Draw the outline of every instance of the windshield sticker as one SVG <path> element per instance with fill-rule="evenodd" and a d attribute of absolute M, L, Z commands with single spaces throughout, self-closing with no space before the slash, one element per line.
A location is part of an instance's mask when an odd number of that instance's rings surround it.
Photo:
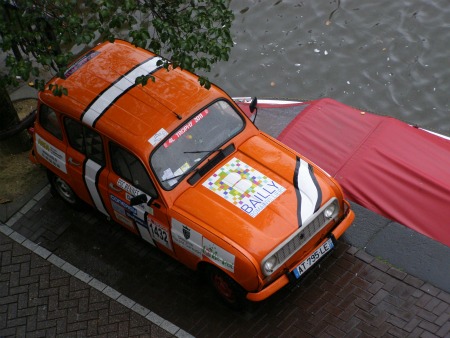
<path fill-rule="evenodd" d="M 210 241 L 206 238 L 203 238 L 203 255 L 209 258 L 219 266 L 224 268 L 230 271 L 230 272 L 234 272 L 234 268 L 235 256 L 218 246 L 214 243 Z"/>
<path fill-rule="evenodd" d="M 170 185 L 168 186 L 172 186 L 178 182 L 176 179 L 177 175 L 174 174 L 170 168 L 169 168 L 165 170 L 164 171 L 163 175 L 161 178 L 163 181 L 164 182 L 168 181 L 166 182 Z"/>
<path fill-rule="evenodd" d="M 164 147 L 167 148 L 174 142 L 182 136 L 195 125 L 209 113 L 208 109 L 206 109 L 200 113 L 192 119 L 182 127 L 176 132 L 164 143 Z M 188 138 L 192 138 L 192 135 L 187 135 Z"/>
<path fill-rule="evenodd" d="M 207 188 L 242 210 L 251 217 L 255 217 L 287 189 L 273 180 L 259 172 L 237 158 L 233 158 L 204 182 L 203 186 Z"/>
<path fill-rule="evenodd" d="M 172 174 L 175 175 L 172 177 L 176 177 L 180 176 L 188 170 L 190 169 L 190 165 L 186 162 Z"/>
<path fill-rule="evenodd" d="M 60 150 L 53 146 L 42 138 L 36 132 L 36 149 L 39 155 L 43 157 L 47 161 L 54 166 L 63 172 L 67 174 L 66 163 L 66 157 L 64 152 Z"/>
<path fill-rule="evenodd" d="M 158 132 L 153 135 L 148 141 L 152 146 L 156 146 L 159 142 L 161 142 L 164 137 L 168 135 L 168 132 L 163 128 L 161 128 Z"/>

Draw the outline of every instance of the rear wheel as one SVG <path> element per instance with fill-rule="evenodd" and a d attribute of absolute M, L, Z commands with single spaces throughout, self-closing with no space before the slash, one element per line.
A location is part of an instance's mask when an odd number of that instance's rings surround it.
<path fill-rule="evenodd" d="M 208 267 L 207 272 L 208 281 L 214 289 L 216 293 L 226 305 L 234 309 L 240 309 L 244 305 L 245 301 L 245 292 L 243 288 L 230 277 L 220 269 L 213 267 Z"/>
<path fill-rule="evenodd" d="M 49 181 L 51 185 L 52 190 L 52 194 L 57 196 L 64 200 L 68 204 L 75 208 L 80 207 L 80 200 L 68 183 L 61 178 L 50 171 L 47 172 Z"/>

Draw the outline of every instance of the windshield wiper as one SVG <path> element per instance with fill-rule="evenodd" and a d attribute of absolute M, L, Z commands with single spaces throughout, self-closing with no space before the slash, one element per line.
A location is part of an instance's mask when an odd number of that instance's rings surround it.
<path fill-rule="evenodd" d="M 190 171 L 189 169 L 188 171 L 178 175 L 175 175 L 171 177 L 167 178 L 163 180 L 161 180 L 161 184 L 162 183 L 175 179 L 176 179 L 185 175 L 187 175 Z"/>
<path fill-rule="evenodd" d="M 183 153 L 187 154 L 190 153 L 194 154 L 203 153 L 211 153 L 221 150 L 221 148 L 219 147 L 217 148 L 216 148 L 212 150 L 205 150 L 189 151 L 184 151 Z"/>
<path fill-rule="evenodd" d="M 162 183 L 165 182 L 182 177 L 191 173 L 193 169 L 192 167 L 186 171 L 180 174 L 176 175 L 174 175 L 161 181 Z M 207 150 L 189 151 L 184 151 L 183 153 L 187 154 L 188 153 L 213 153 L 218 151 L 222 151 L 220 147 L 217 148 L 212 150 Z"/>
<path fill-rule="evenodd" d="M 219 153 L 205 164 L 204 166 L 200 168 L 195 170 L 194 174 L 188 179 L 188 183 L 192 185 L 194 184 L 209 171 L 213 168 L 221 161 L 229 155 L 235 150 L 235 147 L 233 143 L 232 143 L 223 149 L 219 148 L 215 150 L 214 150 L 210 152 L 219 151 Z"/>
<path fill-rule="evenodd" d="M 204 151 L 188 151 L 183 153 L 201 153 L 206 152 L 211 153 L 219 151 L 219 152 L 214 158 L 210 160 L 202 167 L 195 170 L 193 175 L 188 179 L 189 184 L 193 185 L 203 176 L 217 164 L 223 159 L 232 153 L 235 149 L 233 142 L 225 148 L 224 149 L 218 148 L 212 150 Z M 182 177 L 188 175 L 192 172 L 193 168 L 191 168 L 181 174 L 172 176 L 161 181 L 161 183 L 165 182 Z"/>

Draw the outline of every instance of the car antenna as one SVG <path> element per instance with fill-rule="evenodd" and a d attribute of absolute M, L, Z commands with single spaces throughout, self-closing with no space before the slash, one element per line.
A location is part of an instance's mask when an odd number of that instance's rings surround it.
<path fill-rule="evenodd" d="M 174 111 L 172 111 L 178 119 L 179 120 L 183 119 L 181 118 L 183 117 Z"/>
<path fill-rule="evenodd" d="M 176 116 L 178 120 L 182 120 L 182 116 L 180 115 L 176 112 L 167 106 L 167 104 L 165 104 L 164 100 L 161 100 L 156 97 L 144 86 L 142 86 L 142 90 L 148 95 L 154 99 L 163 106 L 169 110 Z"/>
<path fill-rule="evenodd" d="M 253 120 L 254 125 L 256 120 L 257 114 L 257 110 L 258 112 L 257 105 L 257 97 L 254 97 L 251 102 L 249 106 L 250 112 L 253 114 L 254 111 L 255 113 L 254 117 Z"/>

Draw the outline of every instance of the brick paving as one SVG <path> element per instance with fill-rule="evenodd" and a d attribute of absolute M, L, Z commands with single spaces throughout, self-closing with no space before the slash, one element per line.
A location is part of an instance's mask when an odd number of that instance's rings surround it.
<path fill-rule="evenodd" d="M 450 337 L 450 294 L 371 256 L 364 251 L 339 241 L 335 251 L 314 270 L 296 288 L 286 288 L 264 302 L 251 304 L 241 312 L 230 311 L 214 298 L 209 288 L 197 275 L 155 249 L 117 225 L 113 225 L 91 210 L 75 211 L 67 210 L 62 203 L 44 191 L 39 198 L 25 207 L 5 228 L 16 231 L 42 246 L 43 252 L 31 252 L 32 246 L 23 237 L 19 244 L 0 233 L 1 272 L 0 277 L 0 336 L 111 336 L 146 335 L 154 337 L 178 336 L 221 337 Z M 84 281 L 85 275 L 94 276 L 98 282 L 122 294 L 125 305 L 100 292 Z M 138 301 L 141 306 L 157 316 L 159 322 L 130 310 L 129 302 Z M 57 259 L 45 260 L 39 255 L 49 250 L 66 260 L 65 270 L 60 268 Z"/>
<path fill-rule="evenodd" d="M 172 335 L 154 323 L 104 294 L 98 290 L 46 260 L 0 232 L 0 259 L 1 263 L 0 280 L 0 337 L 80 337 L 87 336 L 118 337 L 140 336 L 163 337 L 174 337 Z"/>

